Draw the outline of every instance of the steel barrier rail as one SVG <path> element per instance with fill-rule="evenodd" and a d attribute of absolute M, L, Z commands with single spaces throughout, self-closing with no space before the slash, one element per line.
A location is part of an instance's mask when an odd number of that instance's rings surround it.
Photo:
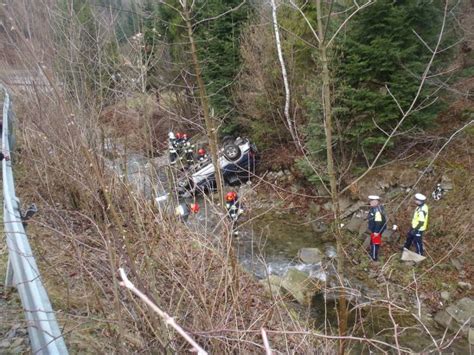
<path fill-rule="evenodd" d="M 4 204 L 4 226 L 9 254 L 9 258 L 5 286 L 8 287 L 15 286 L 19 293 L 27 322 L 29 337 L 33 354 L 68 354 L 66 346 L 49 299 L 41 280 L 40 274 L 25 232 L 20 213 L 20 202 L 15 193 L 12 165 L 12 160 L 4 159 L 2 163 Z M 0 83 L 0 90 L 4 91 L 2 144 L 3 154 L 12 152 L 14 137 L 12 133 L 13 114 L 11 110 L 11 102 L 7 89 Z"/>

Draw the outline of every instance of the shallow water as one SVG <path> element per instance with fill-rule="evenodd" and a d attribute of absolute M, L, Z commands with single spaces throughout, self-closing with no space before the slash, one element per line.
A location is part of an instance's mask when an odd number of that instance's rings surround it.
<path fill-rule="evenodd" d="M 304 216 L 294 213 L 280 213 L 271 211 L 251 221 L 243 223 L 237 228 L 239 234 L 234 239 L 239 261 L 243 267 L 260 280 L 270 274 L 282 276 L 291 268 L 295 268 L 307 272 L 313 277 L 325 280 L 333 273 L 332 268 L 325 265 L 324 271 L 321 264 L 305 264 L 299 261 L 297 255 L 300 248 L 317 247 L 330 258 L 335 257 L 335 250 L 334 246 L 321 240 L 321 234 L 314 232 L 310 224 L 305 222 Z M 337 319 L 334 302 L 320 294 L 315 296 L 310 314 L 315 328 L 330 327 L 336 333 Z M 393 333 L 389 331 L 381 331 L 393 326 L 386 315 L 379 308 L 368 306 L 363 309 L 363 315 L 373 320 L 367 330 L 366 336 L 371 337 L 377 334 L 389 343 L 393 343 Z M 201 210 L 199 214 L 190 218 L 189 225 L 210 232 L 220 219 L 205 205 L 203 197 L 197 199 L 201 206 Z M 426 333 L 412 330 L 411 332 L 404 332 L 400 337 L 400 344 L 415 349 L 421 350 L 430 344 L 430 340 Z M 137 173 L 146 161 L 135 157 L 130 157 L 128 167 L 129 180 L 136 180 Z M 444 351 L 458 354 L 469 353 L 469 346 L 467 340 L 463 338 Z M 348 352 L 356 354 L 372 352 L 364 345 L 354 342 Z M 364 289 L 363 293 L 372 292 L 362 283 L 348 280 L 353 288 Z M 439 339 L 443 336 L 442 331 L 431 324 L 429 328 L 433 335 Z M 155 180 L 167 181 L 164 173 Z M 143 188 L 144 183 L 139 178 L 137 185 Z M 259 215 L 258 211 L 253 211 L 252 216 Z M 399 318 L 397 322 L 403 323 L 403 319 Z"/>
<path fill-rule="evenodd" d="M 310 247 L 317 247 L 324 251 L 324 246 L 318 234 L 313 231 L 310 225 L 306 223 L 301 217 L 295 214 L 281 214 L 273 212 L 269 212 L 238 229 L 239 233 L 235 243 L 240 263 L 250 272 L 254 274 L 257 278 L 264 278 L 268 274 L 283 276 L 289 268 L 296 268 L 300 270 L 305 271 L 316 277 L 321 278 L 325 277 L 321 270 L 321 264 L 314 265 L 301 263 L 298 259 L 298 252 L 301 248 Z"/>

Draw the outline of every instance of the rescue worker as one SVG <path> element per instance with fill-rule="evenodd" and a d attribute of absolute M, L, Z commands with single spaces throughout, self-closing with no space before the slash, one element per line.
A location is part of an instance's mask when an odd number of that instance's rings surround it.
<path fill-rule="evenodd" d="M 173 132 L 169 132 L 168 135 L 168 143 L 169 157 L 170 163 L 171 165 L 175 165 L 177 161 L 178 157 L 177 149 L 176 142 L 177 144 L 177 139 Z"/>
<path fill-rule="evenodd" d="M 227 193 L 225 197 L 226 201 L 226 208 L 229 218 L 234 222 L 236 222 L 238 218 L 243 212 L 243 211 L 240 207 L 240 203 L 238 200 L 238 196 L 236 192 L 235 191 L 231 191 Z"/>
<path fill-rule="evenodd" d="M 192 144 L 188 138 L 187 134 L 183 134 L 183 140 L 182 147 L 184 155 L 186 162 L 189 166 L 194 164 L 194 157 L 195 145 Z"/>
<path fill-rule="evenodd" d="M 209 156 L 204 148 L 200 148 L 198 151 L 197 161 L 200 163 L 206 162 L 209 158 Z"/>
<path fill-rule="evenodd" d="M 368 218 L 368 228 L 370 232 L 370 255 L 373 261 L 378 261 L 378 255 L 381 243 L 382 238 L 382 234 L 386 228 L 387 220 L 384 208 L 380 203 L 380 196 L 375 195 L 368 196 L 370 207 Z"/>
<path fill-rule="evenodd" d="M 411 224 L 411 228 L 407 235 L 406 241 L 403 248 L 410 249 L 413 242 L 415 243 L 416 253 L 423 256 L 423 244 L 422 237 L 427 228 L 428 222 L 428 217 L 429 211 L 428 207 L 425 202 L 426 200 L 426 196 L 418 192 L 415 196 L 415 203 L 417 206 L 415 209 Z"/>
<path fill-rule="evenodd" d="M 184 143 L 183 134 L 177 131 L 176 136 L 175 146 L 178 158 L 180 160 L 182 159 L 183 151 L 183 145 Z"/>
<path fill-rule="evenodd" d="M 180 218 L 181 222 L 185 222 L 189 219 L 188 218 L 191 213 L 195 214 L 199 212 L 200 208 L 198 203 L 192 203 L 189 205 L 184 202 L 181 202 L 175 209 L 175 215 Z"/>

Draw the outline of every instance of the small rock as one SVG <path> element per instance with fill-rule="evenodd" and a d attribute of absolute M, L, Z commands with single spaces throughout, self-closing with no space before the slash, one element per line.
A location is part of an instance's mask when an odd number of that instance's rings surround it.
<path fill-rule="evenodd" d="M 311 226 L 314 232 L 319 233 L 324 233 L 326 230 L 327 232 L 327 226 L 324 222 L 320 221 L 316 221 L 316 222 L 311 223 Z"/>
<path fill-rule="evenodd" d="M 441 188 L 445 190 L 446 191 L 452 190 L 453 189 L 453 185 L 451 180 L 447 175 L 443 175 L 441 181 Z"/>
<path fill-rule="evenodd" d="M 24 342 L 25 339 L 21 338 L 17 338 L 12 342 L 11 347 L 15 348 L 21 346 Z"/>
<path fill-rule="evenodd" d="M 323 257 L 323 255 L 321 251 L 317 248 L 301 248 L 298 253 L 298 257 L 305 263 L 312 264 L 316 264 L 321 262 Z"/>
<path fill-rule="evenodd" d="M 364 241 L 363 244 L 363 248 L 366 249 L 370 246 L 370 235 L 366 236 Z"/>
<path fill-rule="evenodd" d="M 325 254 L 329 259 L 333 259 L 337 256 L 337 252 L 335 247 L 331 245 L 329 246 L 327 246 L 325 250 Z"/>
<path fill-rule="evenodd" d="M 440 296 L 443 300 L 448 301 L 450 300 L 450 296 L 449 292 L 445 291 L 442 291 L 440 295 Z"/>
<path fill-rule="evenodd" d="M 321 206 L 313 201 L 312 200 L 309 204 L 309 210 L 311 214 L 316 215 L 320 212 L 321 208 Z"/>
<path fill-rule="evenodd" d="M 324 209 L 328 211 L 332 210 L 332 202 L 328 202 L 323 205 L 323 209 Z"/>
<path fill-rule="evenodd" d="M 401 260 L 406 261 L 412 261 L 416 263 L 420 262 L 426 259 L 427 258 L 423 256 L 413 252 L 405 248 L 404 249 L 402 255 Z"/>
<path fill-rule="evenodd" d="M 460 281 L 459 283 L 458 281 L 458 286 L 463 289 L 466 290 L 471 290 L 472 288 L 472 287 L 471 283 L 465 282 Z"/>
<path fill-rule="evenodd" d="M 368 278 L 376 278 L 378 276 L 378 272 L 374 270 L 370 270 L 368 276 Z"/>
<path fill-rule="evenodd" d="M 10 347 L 10 343 L 11 344 L 9 340 L 7 339 L 5 339 L 1 341 L 0 344 L 0 348 L 6 348 Z"/>
<path fill-rule="evenodd" d="M 462 264 L 459 260 L 460 259 L 455 258 L 451 258 L 453 259 L 450 259 L 451 264 L 459 271 L 461 271 L 463 269 L 463 265 Z"/>
<path fill-rule="evenodd" d="M 390 184 L 387 182 L 383 181 L 379 181 L 378 186 L 381 190 L 386 191 L 390 188 Z"/>

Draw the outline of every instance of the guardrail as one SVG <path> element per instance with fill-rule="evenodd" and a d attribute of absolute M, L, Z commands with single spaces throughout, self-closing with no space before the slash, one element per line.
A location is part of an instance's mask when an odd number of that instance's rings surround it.
<path fill-rule="evenodd" d="M 15 286 L 19 293 L 27 322 L 29 337 L 33 354 L 68 354 L 65 344 L 49 299 L 41 280 L 40 274 L 24 229 L 20 208 L 20 202 L 15 193 L 12 165 L 12 159 L 8 160 L 4 159 L 2 163 L 4 204 L 4 227 L 9 255 L 5 287 Z M 7 89 L 0 84 L 0 90 L 4 90 L 2 145 L 3 152 L 9 153 L 13 152 L 14 138 L 12 132 L 13 114 L 11 110 L 11 102 Z"/>

